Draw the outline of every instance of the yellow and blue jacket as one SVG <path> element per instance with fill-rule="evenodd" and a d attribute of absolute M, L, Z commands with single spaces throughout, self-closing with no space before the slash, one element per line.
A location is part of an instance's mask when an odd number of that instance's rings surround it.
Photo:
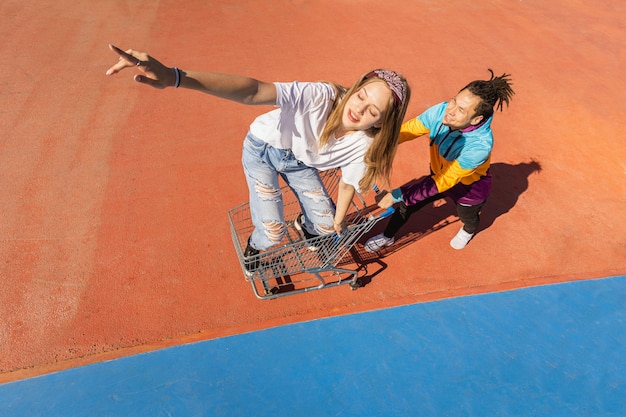
<path fill-rule="evenodd" d="M 470 186 L 488 175 L 493 144 L 493 137 L 491 126 L 492 117 L 485 120 L 478 125 L 461 130 L 452 130 L 442 123 L 448 102 L 444 102 L 430 108 L 417 117 L 406 122 L 402 126 L 399 140 L 400 144 L 426 134 L 430 136 L 430 162 L 431 176 L 415 184 L 400 188 L 402 198 L 407 205 L 413 205 L 439 193 L 444 193 L 459 184 Z M 488 194 L 490 187 L 485 187 L 484 191 L 476 190 L 468 197 L 468 201 L 458 201 L 472 205 L 485 200 L 488 195 L 477 195 L 476 191 L 480 194 Z"/>

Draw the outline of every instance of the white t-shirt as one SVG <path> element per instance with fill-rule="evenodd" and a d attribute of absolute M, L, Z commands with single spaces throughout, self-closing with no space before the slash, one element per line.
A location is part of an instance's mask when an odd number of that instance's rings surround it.
<path fill-rule="evenodd" d="M 341 168 L 343 181 L 359 190 L 358 184 L 367 169 L 363 157 L 374 139 L 361 131 L 344 136 L 338 140 L 333 137 L 323 149 L 318 149 L 318 142 L 333 105 L 335 92 L 332 86 L 325 83 L 296 82 L 289 83 L 274 83 L 277 90 L 277 109 L 257 117 L 250 126 L 250 132 L 257 138 L 263 140 L 273 147 L 284 149 L 291 149 L 295 157 L 306 165 L 322 171 L 334 168 Z"/>

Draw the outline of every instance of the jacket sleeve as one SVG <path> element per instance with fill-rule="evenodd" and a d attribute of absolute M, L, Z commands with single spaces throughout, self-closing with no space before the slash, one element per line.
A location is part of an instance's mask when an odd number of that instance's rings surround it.
<path fill-rule="evenodd" d="M 414 139 L 430 132 L 430 130 L 424 126 L 424 124 L 417 117 L 403 123 L 400 130 L 399 141 L 400 144 Z"/>

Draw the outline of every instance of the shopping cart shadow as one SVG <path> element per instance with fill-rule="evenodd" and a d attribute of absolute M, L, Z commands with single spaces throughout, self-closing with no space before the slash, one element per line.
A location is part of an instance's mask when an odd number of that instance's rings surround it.
<path fill-rule="evenodd" d="M 382 232 L 387 224 L 388 220 L 380 222 L 366 235 L 356 243 L 342 262 L 357 264 L 359 272 L 358 286 L 365 286 L 388 267 L 383 259 L 426 237 L 432 233 L 444 228 L 459 221 L 454 203 L 447 199 L 437 201 L 426 206 L 410 218 L 408 222 L 399 230 L 394 244 L 375 253 L 367 252 L 363 245 L 371 237 Z M 478 234 L 493 225 L 496 220 L 510 211 L 517 203 L 521 194 L 528 189 L 530 176 L 535 173 L 540 173 L 542 169 L 541 164 L 536 160 L 517 164 L 495 163 L 490 166 L 493 179 L 493 187 L 491 195 L 481 214 L 481 225 Z M 420 180 L 416 179 L 406 184 Z"/>
<path fill-rule="evenodd" d="M 371 237 L 382 232 L 387 224 L 388 220 L 382 221 L 352 247 L 348 255 L 339 264 L 355 264 L 359 273 L 358 286 L 363 288 L 387 268 L 387 264 L 383 259 L 392 254 L 401 250 L 419 240 L 451 224 L 459 221 L 455 215 L 456 211 L 453 204 L 444 200 L 439 200 L 423 208 L 418 215 L 412 216 L 409 220 L 400 230 L 394 244 L 374 253 L 365 250 L 364 243 Z"/>

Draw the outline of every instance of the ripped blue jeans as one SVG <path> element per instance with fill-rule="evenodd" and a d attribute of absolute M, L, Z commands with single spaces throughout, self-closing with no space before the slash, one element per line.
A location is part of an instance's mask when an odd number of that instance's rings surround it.
<path fill-rule="evenodd" d="M 304 216 L 304 227 L 311 232 L 317 234 L 326 234 L 334 232 L 333 222 L 335 210 L 334 203 L 328 194 L 322 182 L 317 169 L 310 167 L 297 160 L 290 149 L 281 149 L 275 148 L 248 133 L 244 142 L 243 148 L 242 163 L 249 189 L 249 203 L 254 230 L 251 236 L 250 244 L 256 249 L 261 250 L 267 249 L 281 242 L 286 232 L 283 201 L 279 183 L 279 174 L 293 191 L 298 200 Z"/>

